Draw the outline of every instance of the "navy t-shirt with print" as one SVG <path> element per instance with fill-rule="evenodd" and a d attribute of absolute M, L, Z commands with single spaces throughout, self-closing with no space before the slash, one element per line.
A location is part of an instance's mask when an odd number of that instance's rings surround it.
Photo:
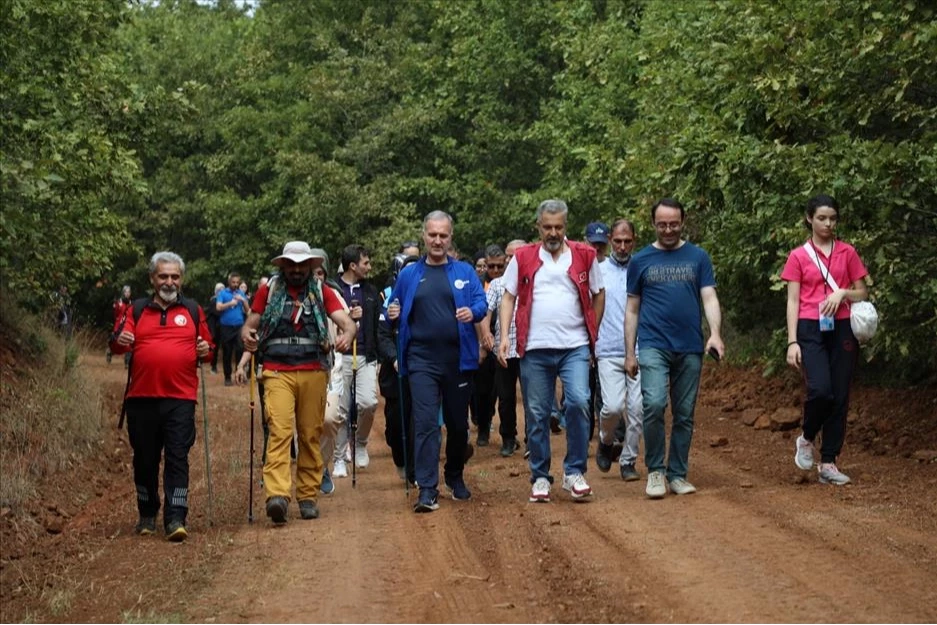
<path fill-rule="evenodd" d="M 409 369 L 413 370 L 414 364 L 423 363 L 459 362 L 460 348 L 458 325 L 455 315 L 455 305 L 445 265 L 426 265 L 423 277 L 417 287 L 414 297 L 409 323 L 411 330 L 411 338 L 407 354 Z"/>
<path fill-rule="evenodd" d="M 641 297 L 637 341 L 642 349 L 653 348 L 680 353 L 703 353 L 702 315 L 700 289 L 716 285 L 712 264 L 708 254 L 700 248 L 688 242 L 675 250 L 661 250 L 650 244 L 634 256 L 630 264 L 627 279 L 627 290 L 630 295 L 637 295 Z"/>

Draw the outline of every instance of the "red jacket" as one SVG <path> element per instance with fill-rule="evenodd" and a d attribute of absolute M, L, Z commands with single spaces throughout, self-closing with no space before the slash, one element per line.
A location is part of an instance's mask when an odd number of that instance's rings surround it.
<path fill-rule="evenodd" d="M 112 353 L 118 354 L 133 350 L 130 375 L 131 380 L 127 398 L 171 398 L 193 400 L 197 399 L 198 384 L 196 342 L 197 335 L 193 327 L 193 321 L 186 307 L 177 301 L 164 310 L 154 302 L 150 302 L 143 310 L 138 321 L 134 321 L 131 307 L 128 311 L 122 330 L 132 332 L 135 340 L 130 347 L 117 344 L 116 339 L 110 343 Z M 203 310 L 199 307 L 200 321 L 198 335 L 211 344 L 211 337 Z M 114 328 L 115 338 L 121 329 L 119 319 Z M 211 360 L 211 351 L 202 360 L 207 362 Z"/>
<path fill-rule="evenodd" d="M 132 308 L 132 300 L 126 300 L 121 297 L 116 300 L 113 305 L 113 315 L 114 323 L 117 324 L 122 320 L 124 314 Z"/>
<path fill-rule="evenodd" d="M 515 321 L 517 336 L 517 351 L 519 358 L 524 356 L 529 329 L 535 275 L 544 262 L 539 258 L 540 243 L 534 243 L 517 248 L 514 257 L 518 265 L 517 304 Z M 597 330 L 595 313 L 592 307 L 592 299 L 589 280 L 589 273 L 596 256 L 595 250 L 589 245 L 574 241 L 566 241 L 572 253 L 572 261 L 568 274 L 577 288 L 580 303 L 589 337 L 590 351 L 594 352 Z"/>

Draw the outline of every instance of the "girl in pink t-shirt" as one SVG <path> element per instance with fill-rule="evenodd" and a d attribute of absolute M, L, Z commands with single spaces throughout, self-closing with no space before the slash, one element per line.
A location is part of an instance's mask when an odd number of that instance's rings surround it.
<path fill-rule="evenodd" d="M 795 463 L 801 469 L 810 470 L 814 463 L 814 438 L 822 431 L 821 458 L 819 468 L 819 482 L 840 485 L 850 483 L 850 478 L 838 470 L 835 462 L 843 446 L 850 386 L 858 355 L 858 342 L 852 332 L 850 324 L 850 302 L 867 300 L 868 294 L 865 278 L 868 272 L 852 245 L 835 239 L 835 231 L 840 209 L 834 198 L 819 194 L 808 201 L 805 219 L 812 236 L 805 244 L 797 247 L 789 255 L 780 277 L 788 283 L 787 310 L 787 364 L 803 371 L 806 387 L 803 430 L 795 444 Z"/>

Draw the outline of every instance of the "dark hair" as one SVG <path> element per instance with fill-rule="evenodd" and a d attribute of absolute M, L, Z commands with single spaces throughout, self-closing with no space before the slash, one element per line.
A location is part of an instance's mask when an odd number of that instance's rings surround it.
<path fill-rule="evenodd" d="M 656 211 L 659 206 L 662 206 L 679 209 L 681 217 L 681 222 L 685 217 L 685 209 L 681 203 L 674 199 L 665 197 L 661 199 L 652 206 L 651 213 L 651 219 L 653 224 L 656 218 Z"/>
<path fill-rule="evenodd" d="M 819 194 L 809 199 L 806 206 L 804 224 L 809 229 L 811 228 L 810 224 L 805 217 L 813 218 L 818 208 L 823 206 L 827 206 L 833 209 L 838 216 L 840 208 L 837 201 L 831 196 L 823 194 Z"/>
<path fill-rule="evenodd" d="M 505 252 L 499 245 L 495 244 L 491 244 L 486 247 L 484 252 L 486 257 L 491 257 L 493 258 L 505 256 Z"/>
<path fill-rule="evenodd" d="M 611 225 L 610 232 L 614 232 L 617 228 L 623 225 L 627 226 L 630 231 L 631 231 L 632 235 L 636 234 L 635 226 L 631 221 L 627 219 L 622 218 L 617 220 Z"/>
<path fill-rule="evenodd" d="M 347 246 L 343 249 L 341 257 L 342 267 L 347 270 L 352 263 L 359 264 L 363 257 L 370 257 L 370 253 L 364 246 L 357 244 L 352 244 Z"/>
<path fill-rule="evenodd" d="M 472 256 L 473 264 L 478 262 L 478 260 L 481 260 L 486 258 L 486 254 L 485 250 L 479 250 Z"/>

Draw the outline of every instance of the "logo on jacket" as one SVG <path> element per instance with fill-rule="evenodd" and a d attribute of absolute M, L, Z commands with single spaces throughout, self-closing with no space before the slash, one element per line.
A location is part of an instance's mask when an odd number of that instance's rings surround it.
<path fill-rule="evenodd" d="M 581 283 L 586 283 L 588 280 L 588 273 L 586 272 L 580 272 L 578 278 L 578 282 Z"/>
<path fill-rule="evenodd" d="M 174 318 L 174 323 L 178 326 L 184 326 L 188 324 L 188 319 L 185 315 L 181 314 L 177 314 Z"/>
<path fill-rule="evenodd" d="M 465 281 L 460 279 L 456 279 L 453 284 L 454 284 L 455 288 L 460 290 L 464 288 L 464 286 L 468 283 Z"/>

